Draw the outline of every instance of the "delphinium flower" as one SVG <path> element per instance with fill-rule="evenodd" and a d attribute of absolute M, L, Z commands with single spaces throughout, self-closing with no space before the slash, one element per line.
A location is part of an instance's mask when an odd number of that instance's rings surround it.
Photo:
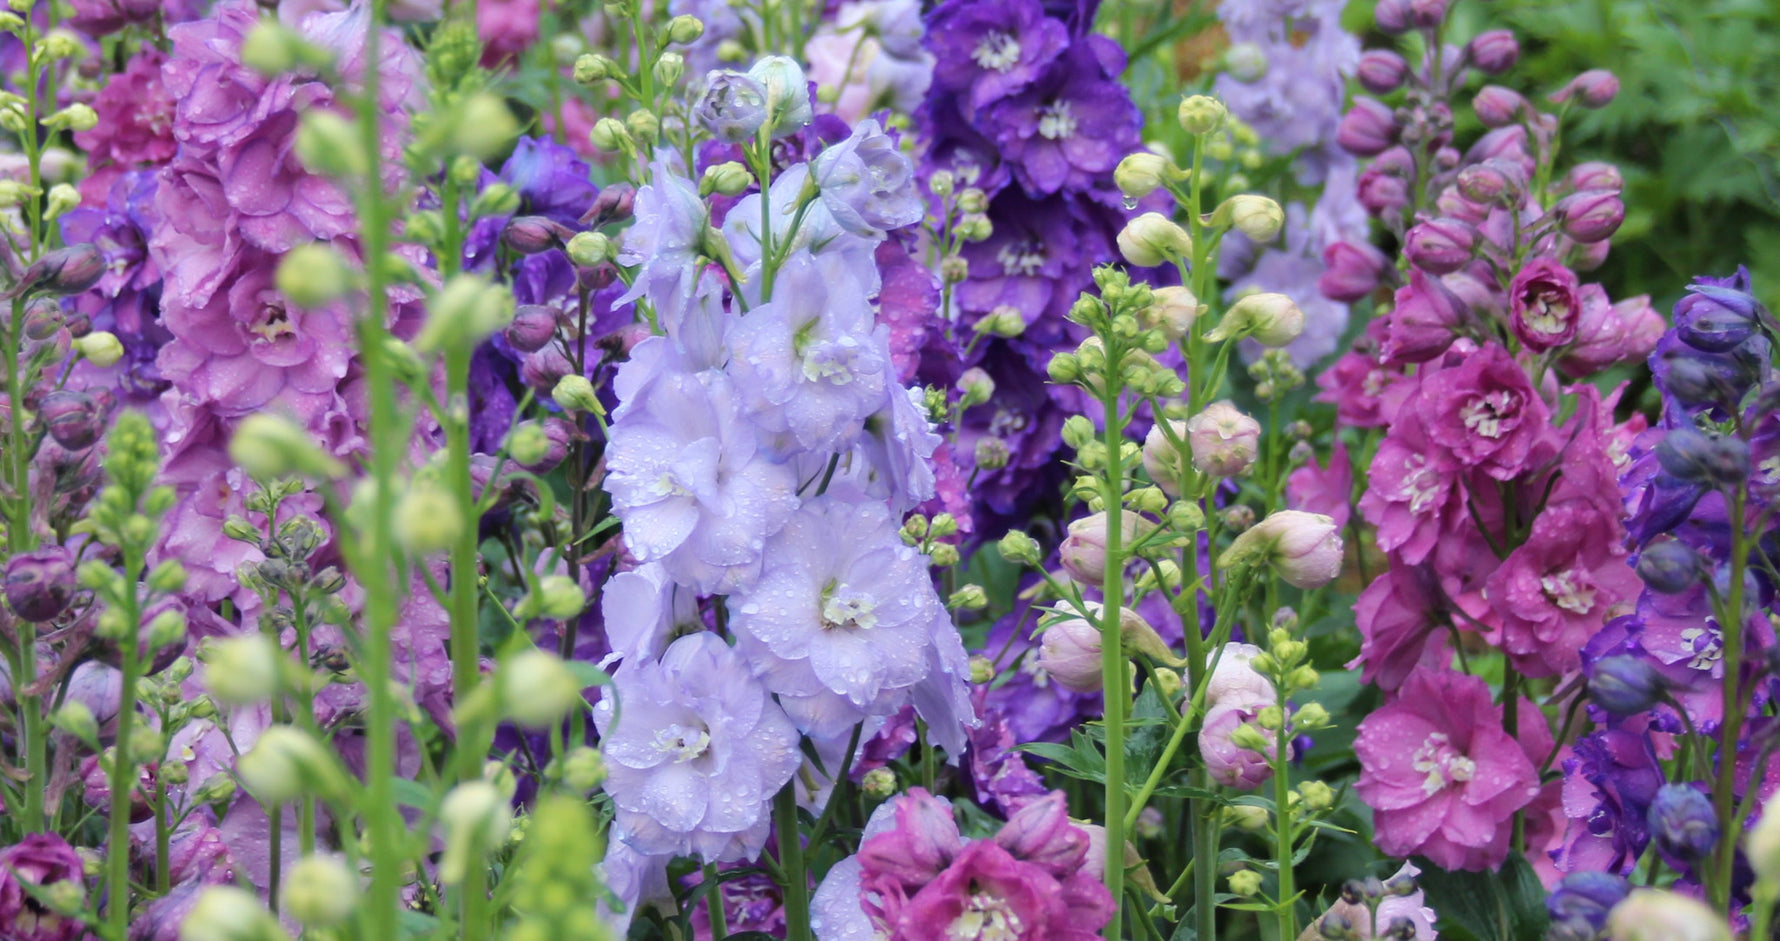
<path fill-rule="evenodd" d="M 1124 54 L 1106 38 L 1084 32 L 1087 18 L 1061 18 L 1034 0 L 1005 3 L 951 0 L 930 11 L 925 42 L 937 59 L 932 86 L 916 118 L 925 155 L 921 175 L 950 174 L 988 220 L 988 239 L 965 243 L 961 252 L 963 278 L 952 290 L 953 309 L 941 312 L 951 328 L 929 342 L 969 352 L 962 365 L 979 366 L 995 377 L 997 393 L 964 414 L 959 436 L 973 439 L 950 455 L 975 478 L 984 511 L 975 535 L 988 538 L 1050 490 L 1054 476 L 1033 472 L 1050 466 L 1057 440 L 1040 432 L 1075 404 L 1071 389 L 1052 389 L 1063 401 L 1023 396 L 1023 389 L 1046 390 L 1044 367 L 1056 343 L 1083 339 L 1066 319 L 1067 308 L 1089 282 L 1093 266 L 1116 258 L 1115 238 L 1127 215 L 1112 184 L 1111 170 L 1137 146 L 1141 116 L 1117 78 Z M 991 315 L 1003 322 L 996 336 L 979 337 L 974 331 Z M 919 376 L 931 384 L 949 388 L 957 378 L 935 372 Z"/>
<path fill-rule="evenodd" d="M 166 164 L 178 151 L 174 133 L 175 101 L 162 80 L 162 70 L 168 55 L 151 45 L 133 56 L 122 71 L 100 90 L 92 105 L 100 120 L 92 129 L 75 133 L 75 141 L 88 154 L 90 174 L 79 185 L 84 200 L 90 204 L 102 202 L 118 176 L 127 171 Z"/>
<path fill-rule="evenodd" d="M 741 655 L 712 633 L 700 633 L 676 640 L 657 661 L 629 662 L 616 673 L 613 691 L 622 707 L 610 696 L 602 698 L 594 714 L 611 774 L 606 787 L 617 807 L 616 837 L 643 854 L 696 854 L 708 861 L 756 856 L 767 838 L 768 800 L 800 766 L 796 730 L 749 669 Z"/>
<path fill-rule="evenodd" d="M 57 835 L 32 833 L 16 844 L 0 849 L 0 922 L 7 926 L 7 935 L 26 941 L 71 941 L 84 935 L 85 930 L 81 921 L 44 904 L 37 892 L 49 893 L 63 904 L 77 910 L 84 901 L 84 864 L 79 854 Z M 71 899 L 66 893 L 67 888 L 75 890 Z"/>
<path fill-rule="evenodd" d="M 883 807 L 868 826 L 859 854 L 837 865 L 816 895 L 817 920 L 822 938 L 884 937 L 897 941 L 939 937 L 1039 937 L 1086 941 L 1096 936 L 1115 911 L 1097 874 L 1087 871 L 1089 835 L 1067 819 L 1062 792 L 1053 792 L 1013 814 L 993 837 L 968 841 L 961 835 L 948 804 L 918 787 Z"/>
<path fill-rule="evenodd" d="M 930 86 L 935 57 L 921 45 L 925 30 L 919 12 L 919 5 L 909 0 L 856 0 L 842 4 L 831 18 L 825 18 L 803 45 L 810 64 L 810 79 L 818 84 L 817 101 L 827 104 L 842 119 L 856 124 L 881 106 L 906 115 L 913 112 Z"/>

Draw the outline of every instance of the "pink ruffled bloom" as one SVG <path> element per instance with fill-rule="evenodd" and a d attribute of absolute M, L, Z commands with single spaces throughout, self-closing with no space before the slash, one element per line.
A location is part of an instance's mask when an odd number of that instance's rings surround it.
<path fill-rule="evenodd" d="M 1536 709 L 1522 703 L 1521 742 L 1504 732 L 1502 712 L 1482 679 L 1452 672 L 1424 670 L 1411 675 L 1394 699 L 1360 723 L 1354 749 L 1363 767 L 1356 791 L 1375 810 L 1376 844 L 1390 856 L 1424 855 L 1443 869 L 1492 870 L 1506 858 L 1514 813 L 1531 802 L 1539 793 L 1538 771 L 1528 752 L 1549 750 L 1551 737 Z"/>
<path fill-rule="evenodd" d="M 133 57 L 122 71 L 102 86 L 92 105 L 100 120 L 94 128 L 74 133 L 75 142 L 87 152 L 91 174 L 78 185 L 85 205 L 104 206 L 111 184 L 123 172 L 144 165 L 160 165 L 172 159 L 178 147 L 173 135 L 175 101 L 162 82 L 162 67 L 167 55 L 150 45 Z"/>
<path fill-rule="evenodd" d="M 1619 523 L 1585 501 L 1576 500 L 1549 507 L 1534 521 L 1528 541 L 1513 551 L 1489 579 L 1487 594 L 1502 623 L 1499 642 L 1519 671 L 1533 677 L 1561 675 L 1580 667 L 1580 650 L 1601 628 L 1617 604 L 1635 600 L 1643 584 L 1625 561 Z"/>
<path fill-rule="evenodd" d="M 1352 511 L 1353 470 L 1351 461 L 1344 442 L 1335 441 L 1327 466 L 1312 461 L 1294 470 L 1288 475 L 1285 493 L 1288 508 L 1330 516 L 1339 528 L 1345 529 L 1351 519 Z"/>
<path fill-rule="evenodd" d="M 1427 376 L 1422 383 L 1422 392 L 1414 408 L 1427 416 L 1429 437 L 1461 466 L 1478 467 L 1497 480 L 1511 480 L 1533 463 L 1534 445 L 1550 425 L 1550 411 L 1524 371 L 1504 347 L 1491 343 L 1471 353 L 1448 359 L 1447 367 Z"/>
<path fill-rule="evenodd" d="M 1361 652 L 1348 666 L 1362 668 L 1362 681 L 1389 691 L 1397 690 L 1419 666 L 1435 667 L 1449 658 L 1444 627 L 1448 624 L 1438 592 L 1429 573 L 1393 560 L 1389 569 L 1363 590 L 1355 603 L 1356 622 L 1362 636 Z"/>

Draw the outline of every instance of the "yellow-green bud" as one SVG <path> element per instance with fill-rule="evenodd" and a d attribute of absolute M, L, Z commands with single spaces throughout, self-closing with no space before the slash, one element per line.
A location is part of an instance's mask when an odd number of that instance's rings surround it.
<path fill-rule="evenodd" d="M 1326 810 L 1332 806 L 1334 801 L 1334 789 L 1326 783 L 1318 780 L 1304 781 L 1299 785 L 1298 792 L 1305 807 L 1309 810 L 1315 812 Z"/>
<path fill-rule="evenodd" d="M 1251 869 L 1243 869 L 1229 875 L 1228 884 L 1232 893 L 1240 897 L 1251 897 L 1259 893 L 1262 885 L 1262 877 L 1260 873 Z"/>
<path fill-rule="evenodd" d="M 47 196 L 46 219 L 54 219 L 75 208 L 79 207 L 81 203 L 80 193 L 71 185 L 64 183 L 60 183 L 51 187 Z"/>
<path fill-rule="evenodd" d="M 271 413 L 257 412 L 244 418 L 229 442 L 229 457 L 251 476 L 258 480 L 267 481 L 294 474 L 315 477 L 336 478 L 344 475 L 346 469 L 338 460 L 320 450 L 310 434 L 287 419 Z"/>
<path fill-rule="evenodd" d="M 928 181 L 928 187 L 934 196 L 943 199 L 953 194 L 956 181 L 953 171 L 941 169 L 933 172 Z"/>
<path fill-rule="evenodd" d="M 1189 256 L 1192 251 L 1192 242 L 1187 232 L 1179 225 L 1160 213 L 1147 212 L 1129 221 L 1118 235 L 1117 240 L 1122 257 L 1130 264 L 1141 267 L 1153 267 Z"/>
<path fill-rule="evenodd" d="M 607 117 L 599 119 L 589 133 L 589 138 L 594 147 L 602 151 L 613 152 L 623 149 L 634 149 L 634 139 L 624 123 L 615 118 Z"/>
<path fill-rule="evenodd" d="M 556 384 L 550 396 L 561 407 L 572 412 L 582 412 L 603 413 L 604 409 L 590 381 L 578 374 L 570 374 L 562 377 Z"/>
<path fill-rule="evenodd" d="M 515 427 L 508 435 L 506 441 L 506 451 L 515 462 L 523 466 L 537 464 L 543 461 L 548 455 L 551 444 L 548 434 L 540 424 L 533 422 L 526 422 Z"/>
<path fill-rule="evenodd" d="M 1149 195 L 1164 185 L 1173 169 L 1170 161 L 1166 157 L 1146 151 L 1139 151 L 1126 156 L 1115 169 L 1114 180 L 1121 192 L 1129 199 L 1139 199 Z"/>
<path fill-rule="evenodd" d="M 702 194 L 707 195 L 714 192 L 727 196 L 735 196 L 745 191 L 753 182 L 753 178 L 745 166 L 735 160 L 707 167 L 701 179 L 700 188 Z"/>
<path fill-rule="evenodd" d="M 98 747 L 98 726 L 96 718 L 90 708 L 85 702 L 74 699 L 67 699 L 51 716 L 51 725 L 56 729 L 72 736 L 91 747 Z"/>
<path fill-rule="evenodd" d="M 492 783 L 474 780 L 461 783 L 447 795 L 441 805 L 440 820 L 445 833 L 445 850 L 439 868 L 440 880 L 449 885 L 456 885 L 464 879 L 472 865 L 480 865 L 483 858 L 503 846 L 511 830 L 514 815 L 507 799 Z"/>
<path fill-rule="evenodd" d="M 1036 540 L 1022 530 L 1011 530 L 998 543 L 998 550 L 1003 559 L 1011 563 L 1035 566 L 1039 563 L 1039 548 Z"/>
<path fill-rule="evenodd" d="M 1255 832 L 1267 827 L 1269 823 L 1269 813 L 1263 808 L 1252 805 L 1234 805 L 1226 808 L 1225 813 L 1233 825 L 1240 829 L 1251 832 Z"/>
<path fill-rule="evenodd" d="M 659 83 L 666 87 L 671 87 L 676 84 L 683 75 L 685 70 L 685 59 L 679 52 L 664 52 L 654 67 L 654 76 Z"/>
<path fill-rule="evenodd" d="M 1300 732 L 1308 732 L 1328 727 L 1331 718 L 1326 708 L 1322 704 L 1315 702 L 1309 702 L 1299 708 L 1293 718 L 1294 727 Z"/>
<path fill-rule="evenodd" d="M 215 701 L 228 705 L 247 705 L 267 701 L 280 686 L 281 662 L 286 654 L 263 634 L 240 634 L 209 641 L 201 651 L 201 658 L 205 665 L 204 681 L 210 695 Z"/>
<path fill-rule="evenodd" d="M 368 171 L 368 161 L 356 129 L 351 121 L 340 113 L 323 108 L 310 108 L 301 114 L 295 151 L 303 165 L 312 172 L 335 177 L 361 176 Z"/>
<path fill-rule="evenodd" d="M 1760 818 L 1746 836 L 1745 849 L 1751 866 L 1760 882 L 1771 885 L 1780 882 L 1780 804 L 1770 804 L 1764 810 Z"/>
<path fill-rule="evenodd" d="M 178 929 L 180 941 L 288 941 L 289 937 L 277 919 L 257 896 L 246 890 L 228 885 L 213 885 L 203 889 Z"/>
<path fill-rule="evenodd" d="M 309 309 L 317 308 L 344 297 L 352 287 L 353 275 L 340 253 L 326 243 L 310 242 L 295 246 L 280 260 L 274 280 L 279 291 L 297 307 Z"/>
<path fill-rule="evenodd" d="M 966 242 L 979 243 L 988 239 L 993 233 L 993 226 L 987 216 L 979 213 L 969 213 L 962 217 L 957 227 L 957 231 Z"/>
<path fill-rule="evenodd" d="M 520 199 L 518 192 L 510 185 L 503 182 L 495 182 L 483 189 L 471 203 L 471 218 L 480 218 L 510 214 L 518 210 Z"/>
<path fill-rule="evenodd" d="M 562 660 L 547 652 L 532 647 L 515 655 L 501 665 L 501 692 L 502 714 L 525 728 L 541 729 L 553 726 L 571 711 L 584 703 L 580 683 Z"/>
<path fill-rule="evenodd" d="M 1273 744 L 1265 734 L 1253 725 L 1245 723 L 1236 727 L 1230 734 L 1230 742 L 1236 747 L 1265 754 Z"/>
<path fill-rule="evenodd" d="M 948 599 L 948 607 L 954 609 L 965 609 L 972 610 L 984 608 L 988 603 L 988 599 L 982 586 L 974 584 L 967 584 L 954 591 Z"/>
<path fill-rule="evenodd" d="M 464 516 L 455 500 L 441 488 L 428 484 L 409 487 L 397 502 L 393 522 L 397 539 L 410 554 L 422 556 L 443 552 L 454 546 L 466 528 Z"/>
<path fill-rule="evenodd" d="M 358 880 L 338 856 L 314 854 L 299 860 L 286 875 L 281 898 L 288 913 L 306 926 L 314 928 L 327 928 L 343 924 L 355 912 L 361 888 Z"/>
<path fill-rule="evenodd" d="M 1270 242 L 1276 238 L 1285 222 L 1285 214 L 1277 202 L 1268 197 L 1250 194 L 1240 194 L 1226 199 L 1213 213 L 1212 224 L 1218 226 L 1231 226 L 1253 241 L 1260 243 Z"/>
<path fill-rule="evenodd" d="M 522 129 L 503 99 L 493 94 L 483 92 L 472 95 L 462 103 L 455 117 L 451 139 L 452 147 L 455 152 L 481 160 L 496 156 L 506 149 Z"/>
<path fill-rule="evenodd" d="M 611 260 L 617 254 L 610 238 L 602 233 L 594 232 L 579 232 L 567 242 L 566 250 L 572 262 L 581 267 L 592 268 Z"/>
<path fill-rule="evenodd" d="M 666 31 L 670 42 L 685 45 L 696 41 L 704 34 L 705 28 L 701 20 L 691 14 L 682 14 L 672 18 L 669 22 Z"/>
<path fill-rule="evenodd" d="M 98 117 L 94 109 L 83 103 L 77 102 L 44 118 L 42 122 L 46 127 L 67 129 L 76 133 L 91 130 L 98 125 Z"/>
<path fill-rule="evenodd" d="M 285 804 L 304 796 L 337 797 L 345 791 L 347 775 L 334 754 L 307 732 L 288 725 L 275 725 L 264 730 L 252 749 L 239 759 L 237 765 L 239 775 L 249 792 L 262 804 Z"/>
<path fill-rule="evenodd" d="M 959 194 L 958 205 L 961 212 L 973 214 L 979 214 L 986 211 L 988 200 L 986 192 L 978 187 L 968 187 Z"/>
<path fill-rule="evenodd" d="M 515 309 L 512 294 L 506 288 L 492 284 L 479 276 L 460 272 L 448 280 L 432 299 L 428 317 L 414 341 L 415 348 L 432 354 L 461 344 L 473 347 L 503 328 L 512 321 Z"/>
<path fill-rule="evenodd" d="M 630 113 L 625 120 L 626 126 L 633 136 L 647 145 L 651 144 L 659 137 L 660 121 L 653 111 L 646 109 L 639 109 Z"/>
<path fill-rule="evenodd" d="M 887 798 L 895 792 L 897 781 L 894 773 L 888 767 L 879 767 L 867 772 L 861 779 L 861 787 L 867 796 L 880 800 Z"/>
<path fill-rule="evenodd" d="M 1206 336 L 1207 340 L 1214 342 L 1252 337 L 1266 347 L 1282 347 L 1294 340 L 1303 331 L 1305 319 L 1303 311 L 1285 294 L 1261 292 L 1248 295 L 1238 300 L 1225 314 L 1220 322 Z"/>
<path fill-rule="evenodd" d="M 108 368 L 120 361 L 124 353 L 124 349 L 118 337 L 109 331 L 95 330 L 73 341 L 76 351 L 95 366 L 102 368 Z"/>
<path fill-rule="evenodd" d="M 552 620 L 565 620 L 577 616 L 584 610 L 586 603 L 585 595 L 577 582 L 568 576 L 552 575 L 540 578 L 535 597 L 535 610 L 537 615 Z"/>
<path fill-rule="evenodd" d="M 597 54 L 583 54 L 576 59 L 573 71 L 573 81 L 583 85 L 593 85 L 620 74 L 620 69 L 609 57 Z"/>
<path fill-rule="evenodd" d="M 1187 133 L 1199 136 L 1211 134 L 1223 126 L 1227 116 L 1227 110 L 1224 104 L 1214 97 L 1202 95 L 1194 95 L 1186 98 L 1179 105 L 1177 115 L 1180 124 Z"/>
<path fill-rule="evenodd" d="M 596 749 L 584 746 L 579 746 L 570 750 L 568 754 L 563 760 L 562 767 L 564 783 L 573 790 L 585 792 L 597 787 L 607 779 L 607 769 L 602 754 Z"/>
<path fill-rule="evenodd" d="M 993 662 L 983 655 L 973 655 L 968 660 L 969 682 L 975 685 L 985 684 L 993 680 L 997 672 Z"/>

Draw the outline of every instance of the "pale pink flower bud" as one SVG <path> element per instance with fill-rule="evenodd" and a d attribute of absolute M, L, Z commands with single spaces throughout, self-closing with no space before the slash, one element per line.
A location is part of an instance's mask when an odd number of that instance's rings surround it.
<path fill-rule="evenodd" d="M 1208 708 L 1220 705 L 1245 707 L 1257 709 L 1278 703 L 1277 691 L 1272 683 L 1253 668 L 1252 661 L 1263 651 L 1255 645 L 1243 643 L 1226 643 L 1219 651 L 1213 651 L 1207 655 L 1207 665 L 1216 664 L 1205 692 L 1205 703 Z"/>
<path fill-rule="evenodd" d="M 1662 889 L 1639 888 L 1634 890 L 1613 908 L 1608 918 L 1607 935 L 1611 941 L 1730 941 L 1732 936 L 1723 917 L 1698 900 Z"/>
<path fill-rule="evenodd" d="M 1283 510 L 1275 512 L 1237 537 L 1225 554 L 1226 565 L 1244 561 L 1267 562 L 1289 584 L 1302 589 L 1312 589 L 1329 583 L 1339 574 L 1343 559 L 1343 544 L 1334 520 L 1325 515 L 1293 510 Z"/>
<path fill-rule="evenodd" d="M 1082 618 L 1069 618 L 1051 625 L 1042 635 L 1039 650 L 1038 666 L 1060 685 L 1072 691 L 1087 693 L 1101 690 L 1103 685 L 1101 643 L 1101 635 L 1097 626 Z"/>
<path fill-rule="evenodd" d="M 1172 497 L 1179 496 L 1182 491 L 1184 469 L 1182 464 L 1180 451 L 1158 421 L 1147 433 L 1142 451 L 1142 460 L 1145 470 L 1153 482 L 1166 494 Z M 1182 421 L 1168 421 L 1168 426 L 1172 431 L 1174 441 L 1187 438 L 1186 424 Z"/>
<path fill-rule="evenodd" d="M 1068 534 L 1059 549 L 1060 562 L 1067 573 L 1080 584 L 1099 585 L 1104 579 L 1107 563 L 1108 520 L 1106 513 L 1100 512 L 1075 521 L 1068 526 Z M 1122 512 L 1121 544 L 1128 545 L 1151 530 L 1154 526 L 1132 511 L 1126 510 Z"/>
<path fill-rule="evenodd" d="M 1183 422 L 1194 466 L 1202 472 L 1215 477 L 1235 477 L 1254 463 L 1262 429 L 1256 420 L 1238 410 L 1229 401 L 1218 401 Z"/>
<path fill-rule="evenodd" d="M 1237 730 L 1252 723 L 1254 716 L 1253 710 L 1238 706 L 1218 705 L 1208 711 L 1198 737 L 1201 756 L 1210 775 L 1217 783 L 1239 790 L 1252 790 L 1269 780 L 1272 774 L 1270 762 L 1271 746 L 1265 754 L 1236 744 L 1233 739 Z"/>

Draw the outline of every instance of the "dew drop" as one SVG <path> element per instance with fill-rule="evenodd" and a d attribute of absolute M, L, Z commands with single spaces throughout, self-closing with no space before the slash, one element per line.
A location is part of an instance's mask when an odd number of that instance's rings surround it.
<path fill-rule="evenodd" d="M 1132 197 L 1127 196 L 1122 199 L 1122 204 L 1125 210 L 1130 211 L 1134 211 L 1138 206 L 1138 201 Z"/>

